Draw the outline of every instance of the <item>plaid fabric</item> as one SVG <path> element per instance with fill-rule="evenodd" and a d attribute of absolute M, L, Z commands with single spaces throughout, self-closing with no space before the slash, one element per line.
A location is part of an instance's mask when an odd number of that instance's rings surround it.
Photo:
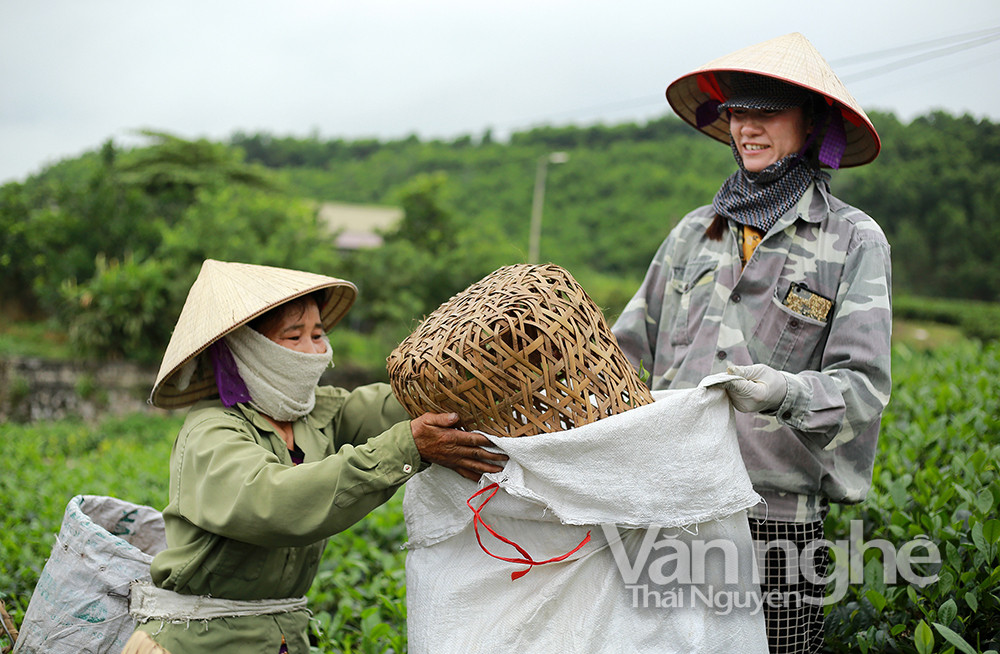
<path fill-rule="evenodd" d="M 713 209 L 720 215 L 767 233 L 777 220 L 796 204 L 814 179 L 825 184 L 830 179 L 827 174 L 808 165 L 800 154 L 794 152 L 757 173 L 747 172 L 735 143 L 731 141 L 731 148 L 739 169 L 724 181 L 712 202 Z"/>
<path fill-rule="evenodd" d="M 811 560 L 813 574 L 810 574 L 809 565 L 802 565 L 802 551 L 809 543 L 824 538 L 823 521 L 797 523 L 750 519 L 750 527 L 760 565 L 761 588 L 769 648 L 772 654 L 820 653 L 823 645 L 823 606 L 821 602 L 825 594 L 825 585 L 813 582 L 826 577 L 830 563 L 830 555 L 827 547 L 816 548 Z M 794 550 L 799 564 L 788 565 L 786 556 Z"/>

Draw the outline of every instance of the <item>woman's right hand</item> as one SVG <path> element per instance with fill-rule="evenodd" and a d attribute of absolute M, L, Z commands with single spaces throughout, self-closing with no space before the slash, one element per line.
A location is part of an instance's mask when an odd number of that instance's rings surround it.
<path fill-rule="evenodd" d="M 483 434 L 450 428 L 458 421 L 457 413 L 443 414 L 426 413 L 410 422 L 412 434 L 421 458 L 425 461 L 453 469 L 459 474 L 473 481 L 478 481 L 483 473 L 501 472 L 508 456 L 482 449 L 493 445 Z"/>

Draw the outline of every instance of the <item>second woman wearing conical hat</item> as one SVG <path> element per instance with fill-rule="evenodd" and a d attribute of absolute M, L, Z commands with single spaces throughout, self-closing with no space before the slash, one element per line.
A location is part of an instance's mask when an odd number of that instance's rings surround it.
<path fill-rule="evenodd" d="M 801 551 L 824 536 L 823 521 L 831 502 L 853 503 L 863 500 L 870 486 L 880 419 L 890 394 L 890 259 L 888 241 L 874 219 L 832 195 L 827 168 L 863 165 L 876 157 L 881 144 L 870 120 L 813 46 L 801 34 L 790 34 L 724 56 L 676 80 L 667 88 L 667 100 L 685 122 L 731 147 L 737 167 L 708 205 L 692 211 L 670 232 L 653 259 L 644 282 L 612 329 L 633 365 L 650 369 L 653 390 L 696 386 L 707 375 L 728 371 L 741 377 L 726 386 L 735 408 L 741 453 L 755 488 L 765 501 L 750 512 L 755 541 L 777 544 L 764 561 L 762 589 L 771 652 L 818 652 L 822 643 L 825 550 L 807 567 L 799 567 L 797 557 L 781 558 L 782 547 L 790 545 Z"/>

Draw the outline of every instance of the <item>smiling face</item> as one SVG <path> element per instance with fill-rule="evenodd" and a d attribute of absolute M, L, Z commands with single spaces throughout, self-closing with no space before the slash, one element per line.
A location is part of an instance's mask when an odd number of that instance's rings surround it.
<path fill-rule="evenodd" d="M 764 110 L 733 107 L 729 109 L 730 132 L 745 169 L 749 172 L 760 172 L 770 165 L 789 155 L 800 151 L 805 143 L 809 129 L 802 107 L 779 110 Z"/>
<path fill-rule="evenodd" d="M 286 305 L 278 318 L 263 326 L 261 330 L 262 335 L 282 346 L 300 352 L 310 354 L 323 354 L 326 350 L 323 327 L 318 306 L 313 299 L 307 298 L 305 302 L 294 302 Z"/>

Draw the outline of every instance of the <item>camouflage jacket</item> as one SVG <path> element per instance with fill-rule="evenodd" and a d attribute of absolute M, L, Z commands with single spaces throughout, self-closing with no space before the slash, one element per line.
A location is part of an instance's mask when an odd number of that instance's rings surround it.
<path fill-rule="evenodd" d="M 754 486 L 767 503 L 755 507 L 750 514 L 775 520 L 802 522 L 823 518 L 830 501 L 848 503 L 861 502 L 870 487 L 881 414 L 890 396 L 890 247 L 881 229 L 868 215 L 832 197 L 826 184 L 815 185 L 765 235 L 744 268 L 739 255 L 739 232 L 732 222 L 719 242 L 704 236 L 715 215 L 710 205 L 686 215 L 658 249 L 641 286 L 612 329 L 631 364 L 650 370 L 652 389 L 693 387 L 705 376 L 725 371 L 728 364 L 764 363 L 784 372 L 788 394 L 774 415 L 736 413 L 741 451 Z"/>

